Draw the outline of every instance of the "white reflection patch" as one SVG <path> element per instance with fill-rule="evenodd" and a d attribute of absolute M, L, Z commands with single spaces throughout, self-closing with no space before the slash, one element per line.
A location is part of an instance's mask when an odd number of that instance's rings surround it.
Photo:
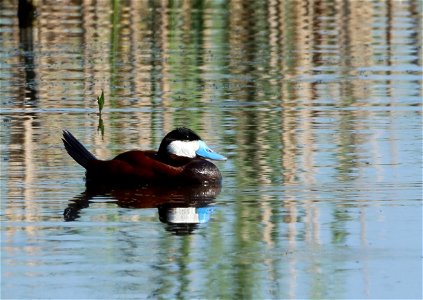
<path fill-rule="evenodd" d="M 185 208 L 172 208 L 168 213 L 168 221 L 171 223 L 200 223 L 199 216 L 197 212 L 195 207 L 187 207 Z"/>

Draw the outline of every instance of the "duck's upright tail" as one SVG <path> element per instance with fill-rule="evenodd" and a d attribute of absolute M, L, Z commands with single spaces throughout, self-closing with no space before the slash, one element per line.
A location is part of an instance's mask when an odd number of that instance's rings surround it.
<path fill-rule="evenodd" d="M 68 153 L 75 161 L 86 169 L 87 169 L 88 164 L 90 161 L 97 160 L 97 158 L 82 145 L 69 131 L 65 130 L 63 130 L 63 136 L 62 140 L 64 144 L 65 148 Z"/>

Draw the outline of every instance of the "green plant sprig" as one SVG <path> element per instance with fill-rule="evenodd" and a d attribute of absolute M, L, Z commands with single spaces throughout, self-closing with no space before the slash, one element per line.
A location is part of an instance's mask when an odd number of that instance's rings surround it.
<path fill-rule="evenodd" d="M 102 109 L 103 109 L 105 100 L 104 99 L 104 92 L 102 89 L 102 92 L 100 96 L 98 98 L 97 96 L 97 101 L 99 110 L 99 114 L 101 115 Z"/>

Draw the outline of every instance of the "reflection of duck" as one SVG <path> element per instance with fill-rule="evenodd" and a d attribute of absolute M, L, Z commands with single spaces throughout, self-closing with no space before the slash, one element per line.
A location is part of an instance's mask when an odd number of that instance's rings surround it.
<path fill-rule="evenodd" d="M 221 184 L 221 173 L 215 165 L 204 158 L 216 160 L 225 160 L 225 157 L 212 151 L 200 137 L 188 128 L 178 128 L 167 134 L 162 141 L 158 151 L 146 151 L 134 150 L 122 153 L 111 160 L 99 160 L 91 153 L 68 131 L 63 131 L 63 140 L 66 150 L 74 160 L 86 169 L 86 186 L 96 186 L 100 184 L 104 186 L 136 186 L 148 184 L 163 185 Z"/>
<path fill-rule="evenodd" d="M 160 221 L 167 224 L 166 229 L 176 234 L 185 234 L 190 233 L 197 228 L 199 224 L 208 222 L 213 212 L 212 202 L 219 194 L 221 189 L 220 185 L 197 185 L 199 186 L 181 187 L 171 187 L 147 186 L 135 189 L 122 189 L 110 190 L 88 189 L 83 193 L 73 199 L 64 212 L 64 217 L 66 221 L 73 221 L 78 218 L 81 210 L 88 207 L 94 197 L 101 195 L 105 195 L 116 199 L 118 206 L 128 208 L 158 208 L 159 216 Z"/>

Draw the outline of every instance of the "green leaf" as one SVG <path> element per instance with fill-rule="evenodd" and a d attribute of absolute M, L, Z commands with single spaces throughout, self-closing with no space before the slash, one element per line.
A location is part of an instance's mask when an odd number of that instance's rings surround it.
<path fill-rule="evenodd" d="M 97 131 L 100 131 L 102 138 L 104 138 L 104 124 L 103 120 L 101 116 L 101 113 L 99 116 Z"/>
<path fill-rule="evenodd" d="M 100 96 L 98 98 L 97 96 L 97 101 L 99 109 L 100 115 L 102 110 L 103 109 L 105 100 L 104 99 L 104 92 L 102 89 L 102 92 Z"/>

